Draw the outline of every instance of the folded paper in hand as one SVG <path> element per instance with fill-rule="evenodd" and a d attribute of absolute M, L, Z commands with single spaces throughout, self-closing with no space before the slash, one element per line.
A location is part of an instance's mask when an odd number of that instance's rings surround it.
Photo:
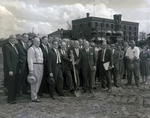
<path fill-rule="evenodd" d="M 105 70 L 109 70 L 109 63 L 111 62 L 107 62 L 103 64 Z"/>

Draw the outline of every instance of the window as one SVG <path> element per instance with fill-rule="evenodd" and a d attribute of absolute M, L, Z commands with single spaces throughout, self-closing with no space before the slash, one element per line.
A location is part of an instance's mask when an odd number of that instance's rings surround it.
<path fill-rule="evenodd" d="M 124 31 L 124 35 L 126 35 L 126 31 Z"/>
<path fill-rule="evenodd" d="M 124 29 L 126 29 L 126 26 L 124 24 Z"/>
<path fill-rule="evenodd" d="M 136 36 L 136 32 L 134 32 L 134 36 Z"/>
<path fill-rule="evenodd" d="M 131 30 L 131 26 L 129 26 L 129 30 Z"/>
<path fill-rule="evenodd" d="M 73 29 L 75 29 L 75 25 L 73 25 Z"/>
<path fill-rule="evenodd" d="M 130 37 L 131 36 L 131 32 L 129 32 Z"/>
<path fill-rule="evenodd" d="M 113 29 L 113 24 L 111 24 L 111 28 Z"/>
<path fill-rule="evenodd" d="M 82 28 L 82 24 L 80 24 L 80 28 Z"/>
<path fill-rule="evenodd" d="M 106 25 L 106 28 L 108 28 L 108 22 Z"/>
<path fill-rule="evenodd" d="M 91 22 L 88 22 L 88 27 L 91 27 Z"/>
<path fill-rule="evenodd" d="M 136 27 L 133 28 L 136 30 Z"/>
<path fill-rule="evenodd" d="M 98 23 L 96 21 L 95 24 L 96 28 L 98 25 Z"/>
<path fill-rule="evenodd" d="M 120 27 L 121 29 L 121 24 Z"/>

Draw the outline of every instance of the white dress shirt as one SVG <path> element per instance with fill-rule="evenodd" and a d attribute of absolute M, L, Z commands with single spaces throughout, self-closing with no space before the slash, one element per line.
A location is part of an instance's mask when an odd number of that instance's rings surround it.
<path fill-rule="evenodd" d="M 33 44 L 33 46 L 29 48 L 27 55 L 29 56 L 27 58 L 29 70 L 31 70 L 32 72 L 33 68 L 33 64 L 36 63 L 43 63 L 43 55 L 42 51 L 40 47 L 35 47 Z"/>

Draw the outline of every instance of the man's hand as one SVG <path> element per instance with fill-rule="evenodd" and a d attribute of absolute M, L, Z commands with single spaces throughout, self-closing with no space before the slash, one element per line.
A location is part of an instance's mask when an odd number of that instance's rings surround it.
<path fill-rule="evenodd" d="M 21 69 L 19 69 L 19 75 L 21 73 Z"/>
<path fill-rule="evenodd" d="M 9 71 L 9 76 L 13 76 L 13 71 Z"/>
<path fill-rule="evenodd" d="M 96 71 L 96 66 L 93 66 L 93 70 Z"/>
<path fill-rule="evenodd" d="M 53 73 L 50 73 L 50 77 L 53 77 Z"/>
<path fill-rule="evenodd" d="M 33 76 L 33 70 L 30 70 L 29 73 L 30 76 Z"/>

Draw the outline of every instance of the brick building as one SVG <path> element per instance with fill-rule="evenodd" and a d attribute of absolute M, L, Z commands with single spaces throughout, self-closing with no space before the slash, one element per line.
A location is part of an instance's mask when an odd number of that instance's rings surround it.
<path fill-rule="evenodd" d="M 93 37 L 106 37 L 106 39 L 110 42 L 113 40 L 127 40 L 125 41 L 133 39 L 134 40 L 138 40 L 138 35 L 139 23 L 135 22 L 123 21 L 121 19 L 122 15 L 120 14 L 116 14 L 114 15 L 114 19 L 110 19 L 95 17 L 90 17 L 90 15 L 91 14 L 87 13 L 85 18 L 78 19 L 72 20 L 72 30 L 64 30 L 62 29 L 54 32 L 49 35 L 51 35 L 55 36 L 56 35 L 62 38 L 86 38 L 89 42 L 92 38 Z"/>

